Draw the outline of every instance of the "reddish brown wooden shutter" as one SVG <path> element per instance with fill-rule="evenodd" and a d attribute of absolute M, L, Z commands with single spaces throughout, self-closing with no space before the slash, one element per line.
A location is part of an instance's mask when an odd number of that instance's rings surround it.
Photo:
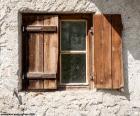
<path fill-rule="evenodd" d="M 123 87 L 123 75 L 122 56 L 122 40 L 121 36 L 122 28 L 121 15 L 116 14 L 114 15 L 104 14 L 101 15 L 94 15 L 94 20 L 93 18 L 94 24 L 94 77 L 95 87 L 98 88 L 106 88 L 110 89 L 112 88 L 117 89 Z"/>
<path fill-rule="evenodd" d="M 25 77 L 26 77 L 28 81 L 27 88 L 30 89 L 55 89 L 57 88 L 56 77 L 57 72 L 58 54 L 58 16 L 52 16 L 36 15 L 26 16 L 23 18 L 24 30 L 24 35 L 23 41 L 25 38 L 26 44 L 24 44 L 26 49 L 24 59 L 26 56 L 26 60 L 24 65 L 26 65 Z"/>

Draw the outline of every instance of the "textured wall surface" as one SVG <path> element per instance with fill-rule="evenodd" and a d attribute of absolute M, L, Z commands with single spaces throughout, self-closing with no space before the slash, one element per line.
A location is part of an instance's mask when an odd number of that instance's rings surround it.
<path fill-rule="evenodd" d="M 104 116 L 139 116 L 140 114 L 140 6 L 140 0 L 0 0 L 0 113 L 34 113 L 38 116 L 99 116 L 97 115 Z M 19 31 L 20 17 L 19 12 L 33 12 L 31 11 L 38 12 L 77 12 L 116 13 L 121 13 L 124 27 L 123 34 L 123 53 L 125 76 L 125 85 L 124 92 L 113 91 L 109 90 L 86 90 L 82 91 L 80 90 L 48 92 L 36 92 L 18 92 L 20 81 L 18 76 L 19 72 L 19 62 L 18 64 L 20 53 L 19 49 L 20 45 Z"/>

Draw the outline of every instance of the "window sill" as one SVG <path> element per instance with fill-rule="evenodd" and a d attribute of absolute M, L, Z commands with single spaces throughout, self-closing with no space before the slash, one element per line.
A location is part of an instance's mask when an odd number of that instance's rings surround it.
<path fill-rule="evenodd" d="M 85 90 L 89 90 L 90 89 L 89 84 L 84 84 L 86 85 L 58 85 L 58 90 L 77 90 L 79 89 L 82 90 L 80 89 Z"/>

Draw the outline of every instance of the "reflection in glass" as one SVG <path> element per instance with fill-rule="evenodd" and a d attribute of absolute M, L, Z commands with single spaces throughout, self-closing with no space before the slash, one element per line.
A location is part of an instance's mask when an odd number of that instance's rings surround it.
<path fill-rule="evenodd" d="M 85 50 L 86 48 L 86 43 L 85 45 L 86 38 L 85 40 L 86 36 L 86 21 L 62 21 L 61 24 L 61 50 Z"/>
<path fill-rule="evenodd" d="M 86 81 L 86 55 L 84 54 L 62 54 L 61 57 L 61 77 L 62 75 L 61 82 L 64 83 L 85 83 Z"/>

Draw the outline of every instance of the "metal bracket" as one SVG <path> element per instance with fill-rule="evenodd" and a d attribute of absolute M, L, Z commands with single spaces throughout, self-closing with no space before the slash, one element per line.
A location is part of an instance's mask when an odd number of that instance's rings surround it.
<path fill-rule="evenodd" d="M 94 80 L 94 78 L 93 74 L 90 74 L 90 80 Z"/>
<path fill-rule="evenodd" d="M 94 34 L 93 27 L 91 27 L 89 31 L 93 36 Z"/>
<path fill-rule="evenodd" d="M 25 32 L 25 28 L 26 27 L 22 26 L 22 31 Z"/>

